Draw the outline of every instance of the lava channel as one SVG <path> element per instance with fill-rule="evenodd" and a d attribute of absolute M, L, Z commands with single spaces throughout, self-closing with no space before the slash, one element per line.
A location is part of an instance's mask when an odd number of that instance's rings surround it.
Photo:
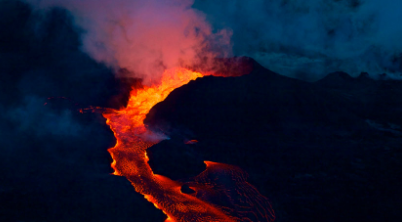
<path fill-rule="evenodd" d="M 190 182 L 186 183 L 195 193 L 189 194 L 181 192 L 183 182 L 174 181 L 166 177 L 154 174 L 149 164 L 146 149 L 166 138 L 147 129 L 143 123 L 147 114 L 154 105 L 162 101 L 175 89 L 204 75 L 200 73 L 181 68 L 164 71 L 161 83 L 132 90 L 127 107 L 117 110 L 109 110 L 103 114 L 107 121 L 117 140 L 116 145 L 108 150 L 113 159 L 112 167 L 115 175 L 124 176 L 131 182 L 137 192 L 141 194 L 167 215 L 166 221 L 192 221 L 199 222 L 226 221 L 274 221 L 275 217 L 269 201 L 252 186 L 246 182 L 247 174 L 235 166 L 205 161 L 208 168 Z"/>

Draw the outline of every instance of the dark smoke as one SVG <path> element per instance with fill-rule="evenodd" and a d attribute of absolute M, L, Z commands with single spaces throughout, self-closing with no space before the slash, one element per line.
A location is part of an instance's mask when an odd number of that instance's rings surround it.
<path fill-rule="evenodd" d="M 232 29 L 233 33 L 232 40 L 234 54 L 239 56 L 244 55 L 252 57 L 264 66 L 281 74 L 311 80 L 319 79 L 331 72 L 338 71 L 343 71 L 355 76 L 363 72 L 369 72 L 373 77 L 386 72 L 390 78 L 400 78 L 402 69 L 402 45 L 400 40 L 402 36 L 402 26 L 398 25 L 402 15 L 400 10 L 402 6 L 401 2 L 390 0 L 381 1 L 371 0 L 253 0 L 249 1 L 235 0 L 223 0 L 219 1 L 207 0 L 196 0 L 194 7 L 204 12 L 214 28 L 220 29 L 224 27 Z"/>

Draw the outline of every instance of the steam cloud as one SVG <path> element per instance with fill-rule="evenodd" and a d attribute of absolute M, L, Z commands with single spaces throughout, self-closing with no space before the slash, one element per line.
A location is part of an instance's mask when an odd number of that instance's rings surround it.
<path fill-rule="evenodd" d="M 160 80 L 162 70 L 179 66 L 190 66 L 198 64 L 206 59 L 218 56 L 226 56 L 230 54 L 229 40 L 230 32 L 224 29 L 213 33 L 203 14 L 197 10 L 190 7 L 195 3 L 191 0 L 113 0 L 84 0 L 26 0 L 41 9 L 52 7 L 62 7 L 72 12 L 78 25 L 85 30 L 83 49 L 98 61 L 103 62 L 115 68 L 125 68 L 134 73 L 135 77 L 143 78 L 146 85 Z"/>
<path fill-rule="evenodd" d="M 318 79 L 333 71 L 344 71 L 355 76 L 363 72 L 369 72 L 373 77 L 386 72 L 390 78 L 401 78 L 402 60 L 402 26 L 396 25 L 402 16 L 398 9 L 402 6 L 398 1 L 386 0 L 380 2 L 373 0 L 255 0 L 250 1 L 228 0 L 215 1 L 211 0 L 118 0 L 114 1 L 106 0 L 26 0 L 34 5 L 43 8 L 58 6 L 66 8 L 74 14 L 76 23 L 85 30 L 83 49 L 97 60 L 116 68 L 126 68 L 134 73 L 136 77 L 144 78 L 146 84 L 158 81 L 162 70 L 177 66 L 190 66 L 202 62 L 205 57 L 210 58 L 218 56 L 231 56 L 230 36 L 233 31 L 232 39 L 234 56 L 250 56 L 266 67 L 281 74 L 311 80 Z"/>
<path fill-rule="evenodd" d="M 334 71 L 344 71 L 355 76 L 365 71 L 372 76 L 384 73 L 393 78 L 400 78 L 402 60 L 401 56 L 402 52 L 402 26 L 398 24 L 402 17 L 400 10 L 402 6 L 401 1 L 386 0 L 382 1 L 370 0 L 253 0 L 249 1 L 235 0 L 196 0 L 194 7 L 206 13 L 208 19 L 215 28 L 230 27 L 233 31 L 232 41 L 234 54 L 250 56 L 266 67 L 281 74 L 305 79 L 314 80 Z"/>

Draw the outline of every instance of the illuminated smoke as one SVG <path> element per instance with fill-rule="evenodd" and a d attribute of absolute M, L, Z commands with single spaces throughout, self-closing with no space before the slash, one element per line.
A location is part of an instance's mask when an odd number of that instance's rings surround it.
<path fill-rule="evenodd" d="M 180 66 L 182 67 L 195 65 L 214 57 L 230 55 L 230 32 L 224 29 L 213 33 L 210 25 L 206 22 L 205 17 L 202 13 L 192 8 L 193 0 L 88 0 L 26 0 L 41 9 L 51 7 L 62 7 L 71 11 L 78 26 L 84 29 L 83 43 L 83 50 L 87 52 L 98 61 L 104 62 L 115 68 L 127 68 L 134 77 L 143 78 L 145 84 L 159 81 L 164 70 Z"/>

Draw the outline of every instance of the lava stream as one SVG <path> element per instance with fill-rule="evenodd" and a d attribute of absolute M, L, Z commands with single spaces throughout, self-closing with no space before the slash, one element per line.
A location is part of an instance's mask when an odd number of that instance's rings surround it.
<path fill-rule="evenodd" d="M 245 209 L 260 220 L 269 221 L 274 221 L 273 211 L 266 198 L 259 194 L 257 190 L 244 180 L 236 173 L 229 173 L 236 170 L 221 171 L 224 169 L 231 169 L 229 165 L 221 165 L 217 163 L 207 162 L 207 170 L 194 180 L 191 188 L 202 194 L 202 197 L 181 192 L 182 183 L 175 181 L 163 176 L 154 174 L 148 163 L 146 149 L 164 139 L 162 135 L 155 134 L 145 128 L 143 121 L 150 109 L 156 104 L 164 100 L 170 92 L 192 80 L 203 76 L 202 74 L 185 69 L 179 68 L 165 71 L 161 82 L 152 86 L 132 90 L 127 107 L 120 110 L 110 110 L 102 115 L 107 119 L 107 123 L 114 133 L 117 140 L 116 145 L 108 150 L 113 159 L 112 167 L 115 171 L 114 174 L 124 176 L 131 182 L 137 192 L 141 193 L 146 199 L 154 204 L 157 208 L 162 210 L 168 217 L 167 221 L 251 221 L 249 217 L 250 213 L 240 214 L 236 213 L 238 208 Z M 223 184 L 211 183 L 210 176 L 217 177 L 229 174 L 236 179 L 232 188 L 227 188 L 238 195 L 246 198 L 237 201 L 230 199 L 229 203 L 236 203 L 231 207 L 222 207 L 218 204 L 203 197 L 210 195 Z"/>

